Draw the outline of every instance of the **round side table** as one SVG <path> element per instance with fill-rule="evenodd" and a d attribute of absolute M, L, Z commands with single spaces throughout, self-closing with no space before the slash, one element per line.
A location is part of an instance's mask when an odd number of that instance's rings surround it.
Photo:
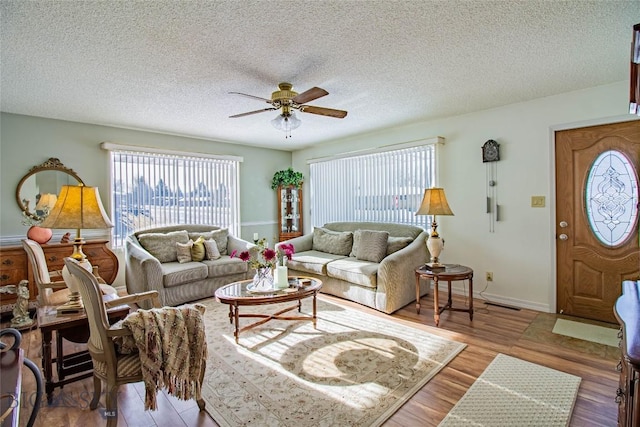
<path fill-rule="evenodd" d="M 470 320 L 473 321 L 473 270 L 469 267 L 456 264 L 444 264 L 444 269 L 434 270 L 429 270 L 422 266 L 415 270 L 416 280 L 416 304 L 417 314 L 420 310 L 419 279 L 422 277 L 433 280 L 434 284 L 434 318 L 436 326 L 439 326 L 440 314 L 445 310 L 469 312 Z M 469 280 L 469 304 L 468 308 L 463 308 L 453 307 L 452 302 L 451 281 Z M 438 288 L 440 279 L 448 282 L 448 299 L 446 304 L 440 308 L 439 303 L 439 292 Z"/>

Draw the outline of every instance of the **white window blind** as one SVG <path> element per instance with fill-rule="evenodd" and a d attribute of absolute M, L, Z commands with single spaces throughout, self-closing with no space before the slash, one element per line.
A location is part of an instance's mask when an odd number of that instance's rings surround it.
<path fill-rule="evenodd" d="M 126 236 L 137 230 L 150 227 L 177 224 L 207 224 L 228 228 L 231 234 L 239 235 L 240 229 L 239 200 L 239 159 L 233 159 L 181 154 L 158 153 L 110 149 L 112 219 L 114 223 L 113 247 L 123 247 Z"/>
<path fill-rule="evenodd" d="M 425 189 L 435 185 L 435 143 L 417 146 L 338 158 L 314 161 L 310 161 L 310 190 L 311 220 L 312 226 L 321 226 L 327 222 L 340 221 L 361 221 L 388 222 L 415 225 L 426 228 L 428 217 L 414 215 L 420 206 Z"/>

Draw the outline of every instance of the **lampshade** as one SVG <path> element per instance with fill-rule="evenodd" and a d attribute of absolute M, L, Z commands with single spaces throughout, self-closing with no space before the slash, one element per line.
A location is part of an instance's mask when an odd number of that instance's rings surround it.
<path fill-rule="evenodd" d="M 454 215 L 448 204 L 443 188 L 431 188 L 425 190 L 422 203 L 415 215 Z"/>
<path fill-rule="evenodd" d="M 291 112 L 280 114 L 270 122 L 275 128 L 282 131 L 286 133 L 286 137 L 290 137 L 291 131 L 297 128 L 301 125 L 301 120 L 296 117 L 295 112 L 291 111 Z"/>
<path fill-rule="evenodd" d="M 76 186 L 64 185 L 61 190 L 56 202 L 46 219 L 39 225 L 42 227 L 56 229 L 101 229 L 114 227 L 106 213 L 100 199 L 98 188 L 80 185 Z"/>
<path fill-rule="evenodd" d="M 57 195 L 49 193 L 41 194 L 41 195 L 36 205 L 36 213 L 40 212 L 45 213 L 51 212 L 56 203 L 57 199 Z"/>

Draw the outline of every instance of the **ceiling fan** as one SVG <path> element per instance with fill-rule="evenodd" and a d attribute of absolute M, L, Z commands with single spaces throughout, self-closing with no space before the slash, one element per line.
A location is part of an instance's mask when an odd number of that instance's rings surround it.
<path fill-rule="evenodd" d="M 306 103 L 327 95 L 329 93 L 322 88 L 314 87 L 302 93 L 298 93 L 292 90 L 292 84 L 283 82 L 278 85 L 279 90 L 273 92 L 270 99 L 242 93 L 238 92 L 229 92 L 233 94 L 244 96 L 266 102 L 272 106 L 262 109 L 229 116 L 231 118 L 237 118 L 268 111 L 272 111 L 281 109 L 281 113 L 271 122 L 274 127 L 286 133 L 286 138 L 290 137 L 290 131 L 300 126 L 301 122 L 295 115 L 293 110 L 298 110 L 302 112 L 337 118 L 343 118 L 347 115 L 347 111 L 315 106 L 306 105 Z"/>

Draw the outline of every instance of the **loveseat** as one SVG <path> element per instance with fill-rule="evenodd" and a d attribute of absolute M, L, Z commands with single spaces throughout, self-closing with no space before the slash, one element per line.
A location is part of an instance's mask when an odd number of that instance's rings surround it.
<path fill-rule="evenodd" d="M 291 260 L 287 261 L 289 275 L 301 275 L 319 278 L 323 283 L 321 292 L 350 300 L 389 314 L 415 300 L 415 269 L 427 262 L 429 256 L 426 246 L 427 232 L 416 226 L 388 223 L 364 222 L 333 222 L 314 228 L 313 232 L 278 244 L 276 248 L 285 243 L 293 244 L 295 251 Z M 420 296 L 425 295 L 428 290 L 428 283 L 420 281 Z"/>
<path fill-rule="evenodd" d="M 231 282 L 248 279 L 252 275 L 247 263 L 229 256 L 235 249 L 239 252 L 247 250 L 254 244 L 230 235 L 227 230 L 214 226 L 192 225 L 176 225 L 142 230 L 128 236 L 125 242 L 125 276 L 127 291 L 132 294 L 157 289 L 162 305 L 173 306 L 213 296 L 216 289 Z"/>

